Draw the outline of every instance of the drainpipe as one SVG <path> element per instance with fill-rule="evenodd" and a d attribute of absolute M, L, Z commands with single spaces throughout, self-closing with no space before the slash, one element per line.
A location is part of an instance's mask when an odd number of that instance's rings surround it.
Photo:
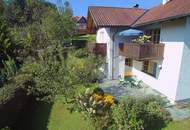
<path fill-rule="evenodd" d="M 111 76 L 113 80 L 114 78 L 114 73 L 115 69 L 114 71 L 113 68 L 115 68 L 115 62 L 114 64 L 115 55 L 114 57 L 115 51 L 115 45 L 114 47 L 115 37 L 116 35 L 119 31 L 118 27 L 114 33 L 113 32 L 112 41 L 113 41 L 112 48 L 113 50 L 112 55 L 112 76 Z"/>

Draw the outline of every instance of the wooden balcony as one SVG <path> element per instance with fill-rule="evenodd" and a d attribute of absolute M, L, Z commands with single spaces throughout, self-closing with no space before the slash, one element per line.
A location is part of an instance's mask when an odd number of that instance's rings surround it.
<path fill-rule="evenodd" d="M 106 56 L 107 54 L 107 44 L 105 43 L 89 43 L 88 47 L 90 51 L 91 52 L 97 55 L 99 55 Z"/>
<path fill-rule="evenodd" d="M 119 44 L 119 53 L 121 56 L 125 56 L 126 58 L 130 58 L 136 60 L 156 60 L 163 59 L 164 51 L 164 44 L 160 43 L 158 44 L 150 43 L 144 44 L 130 43 L 126 43 L 124 44 Z"/>

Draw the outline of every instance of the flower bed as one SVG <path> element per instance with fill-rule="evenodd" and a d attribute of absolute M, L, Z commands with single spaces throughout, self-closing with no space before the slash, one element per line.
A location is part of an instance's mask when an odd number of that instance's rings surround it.
<path fill-rule="evenodd" d="M 124 100 L 118 101 L 111 95 L 106 93 L 100 88 L 96 88 L 94 89 L 88 89 L 83 93 L 79 95 L 76 101 L 78 110 L 85 115 L 85 117 L 90 119 L 93 124 L 94 128 L 98 130 L 113 130 L 111 129 L 118 130 L 142 130 L 146 129 L 147 130 L 160 129 L 164 127 L 170 120 L 170 116 L 168 112 L 164 109 L 162 107 L 162 102 L 158 100 L 158 98 L 152 96 L 148 96 L 143 98 L 136 98 L 132 97 L 124 98 Z"/>

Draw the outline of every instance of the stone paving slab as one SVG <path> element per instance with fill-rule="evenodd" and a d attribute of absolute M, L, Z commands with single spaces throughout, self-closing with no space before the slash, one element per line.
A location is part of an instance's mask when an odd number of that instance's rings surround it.
<path fill-rule="evenodd" d="M 152 89 L 152 88 L 145 84 L 143 86 L 145 87 L 138 89 L 134 88 L 124 87 L 120 85 L 118 80 L 104 80 L 103 83 L 99 84 L 100 86 L 104 91 L 104 92 L 112 94 L 116 99 L 120 99 L 121 97 L 128 96 L 140 97 L 144 96 L 153 95 L 157 96 L 161 96 L 164 101 L 166 102 L 166 106 L 165 107 L 170 113 L 174 121 L 182 120 L 188 118 L 190 118 L 190 104 L 189 102 L 189 107 L 179 108 L 178 106 L 181 104 L 172 104 L 168 101 L 166 97 L 162 95 L 158 92 Z M 186 103 L 188 103 L 187 101 Z"/>

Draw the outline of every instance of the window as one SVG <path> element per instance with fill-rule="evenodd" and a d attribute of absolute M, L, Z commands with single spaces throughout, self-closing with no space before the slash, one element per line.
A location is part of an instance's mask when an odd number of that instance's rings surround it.
<path fill-rule="evenodd" d="M 143 64 L 143 70 L 144 72 L 148 72 L 149 61 L 144 61 Z"/>
<path fill-rule="evenodd" d="M 80 23 L 80 29 L 86 29 L 86 24 L 82 23 Z"/>
<path fill-rule="evenodd" d="M 104 40 L 104 32 L 102 32 L 104 31 L 100 32 L 100 39 L 103 44 Z"/>
<path fill-rule="evenodd" d="M 157 45 L 160 41 L 160 29 L 153 29 L 151 30 L 146 30 L 145 33 L 146 35 L 151 36 L 151 40 L 153 43 L 157 43 Z"/>
<path fill-rule="evenodd" d="M 132 67 L 133 66 L 132 61 L 132 59 L 128 58 L 126 58 L 125 61 L 125 65 Z"/>
<path fill-rule="evenodd" d="M 157 63 L 156 62 L 148 61 L 144 61 L 143 64 L 143 72 L 144 72 L 152 76 L 156 77 L 157 69 Z"/>
<path fill-rule="evenodd" d="M 122 52 L 124 49 L 124 43 L 119 43 L 119 48 Z"/>

